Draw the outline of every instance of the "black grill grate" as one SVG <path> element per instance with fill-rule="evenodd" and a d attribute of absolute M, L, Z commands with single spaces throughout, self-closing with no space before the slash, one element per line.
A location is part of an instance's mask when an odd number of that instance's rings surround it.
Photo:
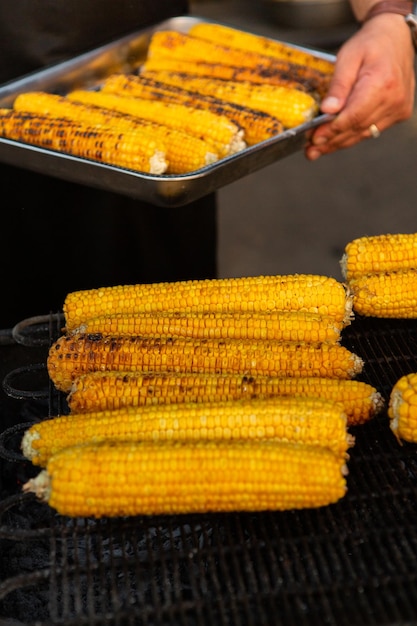
<path fill-rule="evenodd" d="M 217 626 L 234 624 L 261 625 L 392 625 L 417 624 L 417 606 L 415 598 L 417 568 L 417 445 L 398 443 L 389 429 L 385 411 L 371 422 L 351 430 L 357 439 L 349 462 L 348 493 L 339 503 L 319 509 L 257 514 L 230 514 L 94 520 L 61 518 L 31 497 L 12 496 L 0 503 L 0 577 L 0 617 L 38 626 L 66 624 Z M 366 360 L 362 379 L 376 386 L 387 400 L 394 381 L 409 371 L 417 371 L 417 324 L 413 321 L 358 319 L 344 333 L 344 343 Z"/>

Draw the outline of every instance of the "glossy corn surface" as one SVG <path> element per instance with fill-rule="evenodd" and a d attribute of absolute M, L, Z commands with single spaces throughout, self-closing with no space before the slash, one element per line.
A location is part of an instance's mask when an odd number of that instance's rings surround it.
<path fill-rule="evenodd" d="M 24 492 L 34 492 L 60 514 L 68 516 L 89 516 L 93 517 L 245 511 L 284 510 L 320 507 L 336 502 L 346 494 L 346 464 L 336 455 L 326 448 L 261 440 L 257 441 L 142 442 L 134 443 L 129 442 L 93 444 L 66 449 L 50 458 L 46 469 L 23 486 Z"/>
<path fill-rule="evenodd" d="M 364 275 L 385 272 L 399 271 L 417 268 L 417 233 L 399 234 L 385 234 L 361 237 L 353 240 L 346 245 L 344 254 L 341 260 L 341 267 L 344 277 L 348 280 Z"/>
<path fill-rule="evenodd" d="M 161 71 L 155 72 L 144 72 L 145 76 L 148 75 L 156 80 L 179 86 L 206 95 L 264 112 L 280 120 L 285 128 L 292 128 L 312 120 L 318 113 L 318 102 L 311 94 L 292 88 L 278 85 L 264 84 L 254 84 L 247 81 L 226 80 L 183 73 L 166 71 Z"/>
<path fill-rule="evenodd" d="M 67 398 L 70 411 L 77 413 L 118 409 L 129 406 L 140 406 L 176 403 L 231 401 L 241 399 L 265 399 L 277 396 L 289 396 L 312 397 L 328 399 L 342 404 L 347 417 L 347 425 L 351 426 L 365 423 L 379 413 L 385 404 L 381 395 L 373 386 L 361 381 L 318 377 L 291 377 L 253 376 L 230 374 L 178 374 L 174 373 L 106 372 L 99 371 L 79 376 L 74 380 Z"/>
<path fill-rule="evenodd" d="M 212 111 L 226 116 L 244 131 L 245 140 L 248 145 L 253 145 L 282 133 L 283 125 L 278 119 L 263 112 L 254 110 L 248 107 L 231 103 L 184 89 L 182 87 L 155 80 L 149 76 L 139 75 L 128 75 L 114 74 L 106 79 L 102 87 L 102 92 L 114 93 L 150 99 L 150 100 L 161 99 L 167 102 L 174 102 L 200 109 Z"/>
<path fill-rule="evenodd" d="M 61 118 L 57 118 L 53 115 L 29 113 L 7 109 L 0 109 L 0 135 L 8 139 L 14 140 L 107 164 L 142 172 L 156 174 L 162 174 L 167 171 L 168 165 L 166 158 L 166 146 L 160 138 L 138 129 L 113 129 L 108 126 L 94 125 L 80 120 L 76 122 Z"/>
<path fill-rule="evenodd" d="M 417 443 L 417 373 L 413 372 L 403 376 L 394 384 L 390 394 L 388 410 L 388 414 L 390 421 L 390 428 L 400 442 L 402 440 L 413 443 Z"/>
<path fill-rule="evenodd" d="M 366 316 L 385 318 L 417 318 L 417 269 L 411 269 L 397 272 L 384 272 L 360 276 L 349 281 L 349 285 L 353 295 L 353 306 L 356 313 Z"/>
<path fill-rule="evenodd" d="M 63 307 L 66 329 L 69 333 L 90 318 L 118 313 L 160 312 L 165 311 L 180 313 L 188 313 L 227 312 L 231 313 L 303 310 L 324 315 L 334 316 L 335 320 L 350 323 L 352 316 L 352 299 L 342 283 L 330 277 L 317 275 L 299 274 L 230 278 L 129 285 L 122 285 L 70 292 L 66 296 Z"/>
<path fill-rule="evenodd" d="M 94 335 L 62 336 L 51 346 L 47 361 L 48 373 L 56 388 L 68 392 L 74 379 L 84 373 L 95 371 L 120 371 L 206 373 L 232 373 L 252 375 L 291 376 L 319 376 L 337 378 L 352 378 L 362 370 L 363 362 L 359 356 L 337 343 L 305 343 L 272 341 L 228 340 L 197 340 L 186 338 L 170 339 L 145 339 L 141 337 L 106 336 Z"/>
<path fill-rule="evenodd" d="M 212 42 L 231 47 L 240 49 L 244 51 L 273 57 L 279 59 L 286 59 L 292 63 L 317 70 L 325 74 L 333 75 L 334 69 L 334 62 L 323 57 L 318 57 L 294 46 L 253 33 L 248 32 L 221 24 L 206 22 L 199 22 L 192 26 L 189 31 L 190 35 L 202 38 Z"/>
<path fill-rule="evenodd" d="M 303 341 L 307 342 L 334 341 L 340 340 L 343 323 L 334 319 L 331 315 L 322 315 L 305 311 L 273 311 L 266 313 L 201 313 L 177 314 L 165 312 L 149 314 L 123 314 L 107 315 L 89 319 L 73 332 L 147 336 L 156 337 L 190 337 L 198 339 L 222 338 L 229 339 L 273 339 L 287 341 Z"/>
<path fill-rule="evenodd" d="M 107 92 L 83 90 L 76 90 L 67 95 L 71 101 L 90 104 L 100 107 L 143 119 L 170 127 L 204 141 L 212 148 L 212 152 L 223 157 L 237 152 L 245 148 L 244 131 L 225 116 L 212 111 L 193 108 L 184 104 L 155 100 L 151 102 L 147 99 L 138 97 L 129 97 Z"/>
<path fill-rule="evenodd" d="M 343 406 L 328 400 L 292 397 L 279 397 L 266 400 L 238 400 L 231 402 L 210 402 L 170 404 L 87 413 L 57 416 L 30 427 L 25 433 L 22 442 L 23 454 L 35 464 L 44 466 L 52 455 L 65 447 L 92 442 L 109 441 L 178 440 L 198 441 L 202 439 L 215 440 L 266 439 L 271 438 L 283 441 L 325 446 L 345 459 L 348 449 L 354 441 L 347 431 L 346 417 Z"/>

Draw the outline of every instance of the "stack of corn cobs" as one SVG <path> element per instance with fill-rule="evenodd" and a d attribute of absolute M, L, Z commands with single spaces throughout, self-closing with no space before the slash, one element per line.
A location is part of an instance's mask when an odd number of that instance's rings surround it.
<path fill-rule="evenodd" d="M 110 75 L 96 90 L 80 89 L 64 94 L 40 92 L 23 93 L 17 96 L 12 109 L 0 108 L 0 136 L 131 170 L 154 174 L 184 174 L 202 168 L 252 145 L 309 121 L 318 114 L 320 100 L 326 92 L 334 67 L 333 63 L 279 42 L 221 25 L 202 22 L 193 26 L 187 34 L 174 31 L 158 31 L 151 37 L 145 61 L 136 73 Z"/>
<path fill-rule="evenodd" d="M 67 395 L 70 415 L 55 416 L 29 428 L 21 441 L 25 456 L 44 469 L 23 488 L 35 492 L 60 513 L 72 516 L 107 516 L 222 511 L 256 511 L 317 507 L 334 503 L 345 495 L 349 448 L 355 443 L 349 427 L 368 421 L 382 408 L 382 398 L 375 388 L 353 378 L 362 371 L 363 361 L 340 343 L 341 332 L 352 320 L 352 297 L 343 284 L 330 277 L 304 274 L 117 286 L 69 293 L 64 304 L 65 332 L 50 348 L 47 371 L 56 387 Z"/>

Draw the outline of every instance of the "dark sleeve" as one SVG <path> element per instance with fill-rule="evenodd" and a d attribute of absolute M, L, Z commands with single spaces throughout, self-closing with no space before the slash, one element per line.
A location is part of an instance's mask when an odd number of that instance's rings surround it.
<path fill-rule="evenodd" d="M 0 0 L 0 40 L 1 44 L 0 67 L 0 82 L 2 83 L 37 69 L 60 61 L 96 47 L 138 29 L 157 23 L 166 19 L 187 13 L 187 0 L 113 0 L 109 2 L 102 0 Z"/>

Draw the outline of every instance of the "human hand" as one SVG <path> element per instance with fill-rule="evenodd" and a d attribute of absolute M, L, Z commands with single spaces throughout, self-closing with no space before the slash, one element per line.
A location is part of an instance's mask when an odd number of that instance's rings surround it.
<path fill-rule="evenodd" d="M 332 153 L 338 150 L 351 147 L 363 140 L 375 136 L 395 124 L 411 117 L 414 105 L 415 85 L 414 51 L 408 26 L 402 16 L 384 12 L 368 21 L 349 39 L 344 43 L 337 55 L 334 74 L 327 94 L 321 104 L 321 112 L 336 115 L 333 119 L 316 128 L 305 148 L 306 159 L 315 160 L 323 155 Z"/>

